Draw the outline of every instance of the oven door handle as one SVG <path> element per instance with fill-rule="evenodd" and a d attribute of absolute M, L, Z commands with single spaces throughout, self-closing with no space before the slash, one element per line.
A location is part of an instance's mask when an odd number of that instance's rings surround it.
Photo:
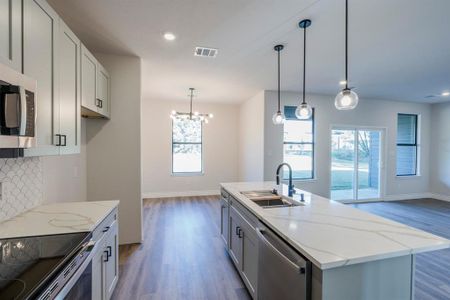
<path fill-rule="evenodd" d="M 65 285 L 56 296 L 54 299 L 57 300 L 63 300 L 70 291 L 74 286 L 89 265 L 92 261 L 94 255 L 97 251 L 98 248 L 95 242 L 96 241 L 91 240 L 82 246 L 82 249 L 76 254 L 78 255 L 83 252 L 89 249 L 91 249 L 87 258 Z"/>

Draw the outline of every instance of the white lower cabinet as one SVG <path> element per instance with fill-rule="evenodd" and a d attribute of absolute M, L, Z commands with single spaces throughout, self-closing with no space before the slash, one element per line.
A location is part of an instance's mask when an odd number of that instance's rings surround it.
<path fill-rule="evenodd" d="M 108 217 L 105 220 L 98 228 L 97 233 L 95 231 L 93 237 L 96 241 L 97 245 L 96 244 L 97 251 L 94 255 L 92 263 L 92 300 L 109 300 L 111 297 L 117 284 L 119 267 L 118 242 L 118 234 L 117 211 L 115 211 Z"/>
<path fill-rule="evenodd" d="M 229 254 L 253 299 L 257 299 L 258 255 L 258 241 L 255 226 L 255 220 L 249 220 L 241 210 L 242 208 L 236 206 L 236 201 L 230 197 L 231 201 L 229 220 L 230 224 L 229 239 Z"/>

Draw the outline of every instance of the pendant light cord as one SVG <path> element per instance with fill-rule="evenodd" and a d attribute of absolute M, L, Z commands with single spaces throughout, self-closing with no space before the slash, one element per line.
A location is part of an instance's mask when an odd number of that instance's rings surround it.
<path fill-rule="evenodd" d="M 281 106 L 280 101 L 281 103 L 280 88 L 281 84 L 280 83 L 281 79 L 280 78 L 280 53 L 281 49 L 279 49 L 278 51 L 277 49 L 278 55 L 278 111 L 276 112 L 281 113 Z"/>
<path fill-rule="evenodd" d="M 346 9 L 345 16 L 345 82 L 346 80 L 345 88 L 348 89 L 348 0 L 346 0 L 345 11 Z"/>
<path fill-rule="evenodd" d="M 303 64 L 303 99 L 302 104 L 306 104 L 306 102 L 305 98 L 306 98 L 305 94 L 306 80 L 306 26 L 304 29 L 304 39 Z"/>

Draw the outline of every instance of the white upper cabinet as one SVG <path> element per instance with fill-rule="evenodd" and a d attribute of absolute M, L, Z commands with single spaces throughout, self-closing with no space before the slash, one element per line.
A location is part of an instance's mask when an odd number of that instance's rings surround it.
<path fill-rule="evenodd" d="M 95 58 L 83 44 L 81 47 L 81 82 L 82 102 L 82 106 L 87 109 L 93 112 L 97 111 L 96 89 L 96 85 L 97 76 L 96 78 L 97 68 L 97 61 Z"/>
<path fill-rule="evenodd" d="M 81 102 L 80 87 L 80 56 L 81 45 L 80 41 L 64 22 L 60 21 L 59 40 L 59 51 L 58 60 L 59 70 L 59 109 L 60 127 L 58 135 L 58 141 L 57 145 L 60 145 L 60 154 L 72 154 L 80 152 L 81 126 L 81 115 L 80 106 Z"/>
<path fill-rule="evenodd" d="M 110 78 L 108 73 L 104 67 L 99 63 L 91 52 L 83 45 L 81 47 L 81 78 L 82 110 L 82 115 L 86 117 L 97 118 L 109 118 L 110 114 Z"/>
<path fill-rule="evenodd" d="M 59 147 L 56 145 L 59 140 L 57 136 L 59 129 L 59 116 L 58 109 L 59 105 L 58 72 L 58 62 L 57 58 L 58 48 L 59 18 L 55 11 L 44 0 L 23 0 L 23 73 L 37 80 L 37 119 L 36 123 L 37 135 L 37 146 L 31 149 L 27 149 L 24 153 L 28 156 L 51 155 L 55 155 L 59 154 Z"/>
<path fill-rule="evenodd" d="M 0 0 L 0 63 L 4 64 L 20 72 L 22 71 L 22 49 L 21 45 L 22 33 L 22 27 L 21 23 L 22 17 L 21 15 L 22 11 L 22 1 L 10 0 Z"/>
<path fill-rule="evenodd" d="M 110 91 L 110 78 L 109 74 L 104 67 L 97 63 L 97 96 L 98 112 L 105 117 L 109 117 L 109 103 L 110 95 L 109 97 Z"/>
<path fill-rule="evenodd" d="M 45 0 L 0 0 L 0 62 L 12 67 L 37 81 L 36 102 L 37 111 L 36 130 L 36 147 L 25 150 L 25 156 L 39 156 L 73 154 L 80 153 L 81 129 L 81 116 L 101 118 L 110 118 L 110 78 L 108 73 L 98 62 Z"/>

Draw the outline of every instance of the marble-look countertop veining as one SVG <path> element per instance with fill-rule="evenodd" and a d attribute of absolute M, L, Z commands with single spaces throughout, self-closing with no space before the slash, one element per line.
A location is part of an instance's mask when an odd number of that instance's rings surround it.
<path fill-rule="evenodd" d="M 60 234 L 91 231 L 96 228 L 99 224 L 114 208 L 118 206 L 119 201 L 94 201 L 92 202 L 80 202 L 58 203 L 41 205 L 27 211 L 15 217 L 0 223 L 0 239 Z"/>
<path fill-rule="evenodd" d="M 450 247 L 450 241 L 446 239 L 363 211 L 313 194 L 298 190 L 293 199 L 297 199 L 304 192 L 306 205 L 302 206 L 277 208 L 262 208 L 241 194 L 242 191 L 269 190 L 276 186 L 274 182 L 259 182 L 251 183 L 241 182 L 239 183 L 224 183 L 220 185 L 242 204 L 252 212 L 265 224 L 280 235 L 296 249 L 321 269 L 329 269 L 354 264 L 442 249 Z M 286 185 L 283 192 L 287 192 Z"/>

